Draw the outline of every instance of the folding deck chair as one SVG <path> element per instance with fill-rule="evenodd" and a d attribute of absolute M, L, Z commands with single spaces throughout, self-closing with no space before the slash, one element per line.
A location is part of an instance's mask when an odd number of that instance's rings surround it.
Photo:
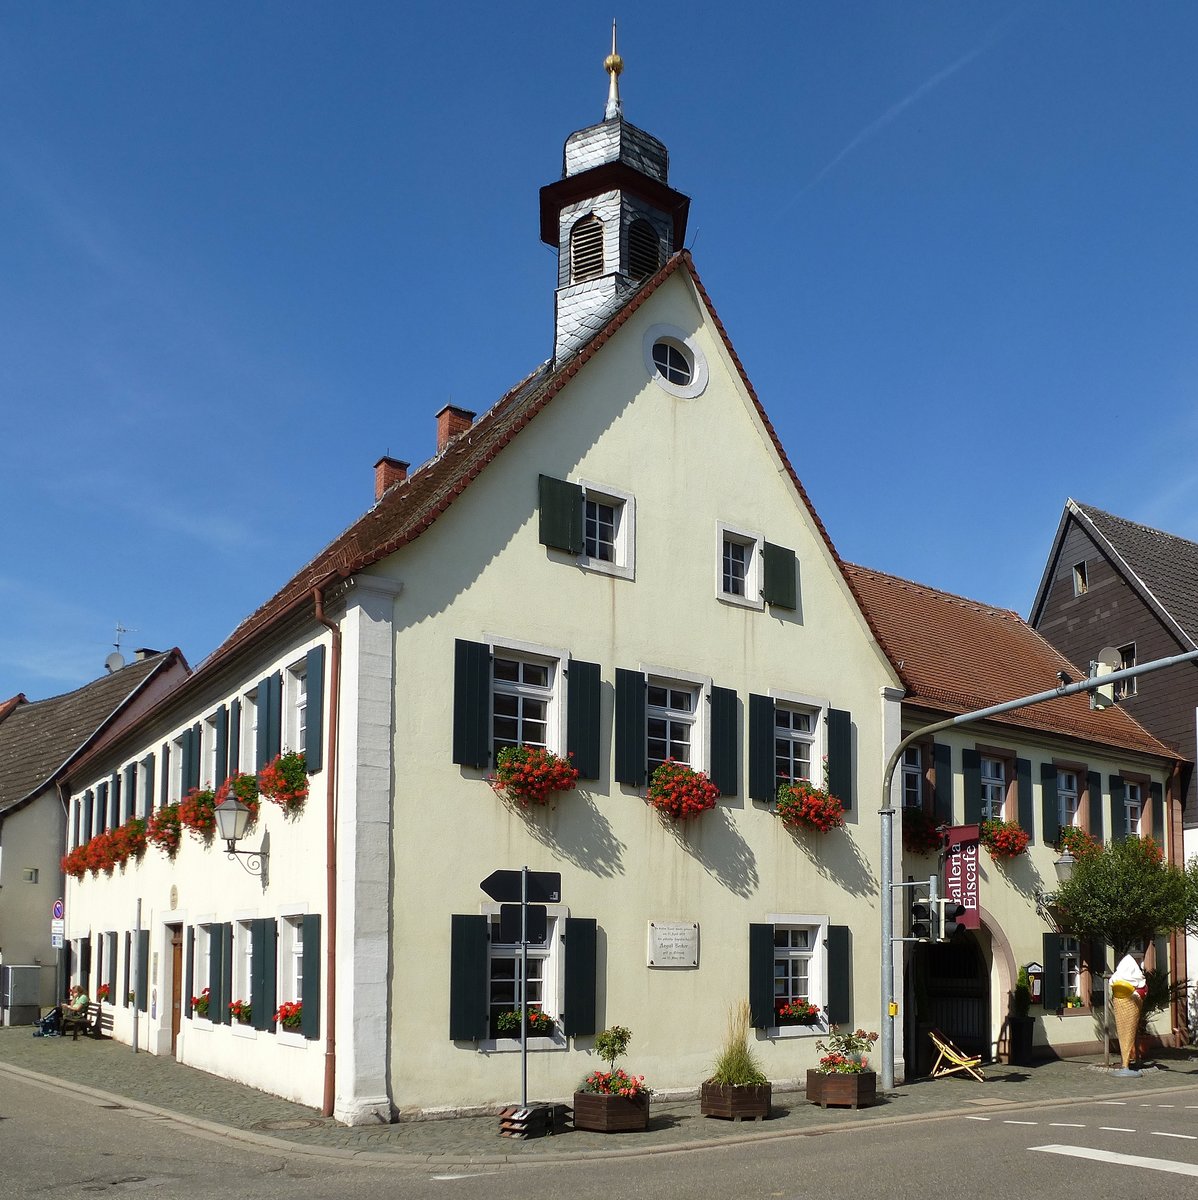
<path fill-rule="evenodd" d="M 981 1058 L 977 1056 L 969 1056 L 960 1051 L 950 1039 L 940 1030 L 934 1029 L 929 1031 L 931 1039 L 939 1054 L 931 1073 L 933 1078 L 945 1076 L 960 1072 L 966 1073 L 979 1082 L 984 1082 L 984 1076 L 980 1068 Z"/>

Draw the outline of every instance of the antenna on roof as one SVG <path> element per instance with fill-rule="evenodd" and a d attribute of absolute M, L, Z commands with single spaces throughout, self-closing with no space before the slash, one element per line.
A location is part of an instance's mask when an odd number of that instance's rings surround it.
<path fill-rule="evenodd" d="M 115 673 L 126 665 L 125 659 L 120 652 L 120 641 L 122 634 L 137 631 L 123 626 L 118 619 L 115 629 L 116 639 L 114 643 L 114 652 L 106 657 L 105 666 L 109 673 Z"/>

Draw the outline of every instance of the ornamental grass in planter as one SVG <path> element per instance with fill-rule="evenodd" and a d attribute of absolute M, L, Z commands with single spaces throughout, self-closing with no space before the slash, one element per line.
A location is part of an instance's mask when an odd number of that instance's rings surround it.
<path fill-rule="evenodd" d="M 588 1074 L 573 1097 L 575 1129 L 605 1133 L 644 1130 L 648 1127 L 650 1089 L 645 1085 L 643 1076 L 633 1076 L 614 1065 L 617 1058 L 626 1053 L 632 1034 L 626 1027 L 613 1026 L 595 1036 L 595 1050 L 608 1064 L 608 1071 L 597 1070 Z"/>
<path fill-rule="evenodd" d="M 751 1011 L 747 1001 L 743 1000 L 730 1009 L 725 1043 L 714 1065 L 711 1077 L 702 1083 L 700 1091 L 700 1109 L 701 1115 L 734 1120 L 752 1119 L 759 1121 L 769 1116 L 772 1096 L 771 1085 L 761 1068 L 756 1055 L 749 1044 L 748 1035 L 751 1024 Z"/>

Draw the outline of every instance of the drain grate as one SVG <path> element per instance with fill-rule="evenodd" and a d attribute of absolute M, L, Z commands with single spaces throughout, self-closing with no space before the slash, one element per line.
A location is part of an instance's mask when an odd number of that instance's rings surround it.
<path fill-rule="evenodd" d="M 252 1128 L 264 1131 L 295 1131 L 322 1127 L 324 1123 L 323 1119 L 313 1118 L 287 1118 L 283 1119 L 267 1119 L 255 1123 Z"/>

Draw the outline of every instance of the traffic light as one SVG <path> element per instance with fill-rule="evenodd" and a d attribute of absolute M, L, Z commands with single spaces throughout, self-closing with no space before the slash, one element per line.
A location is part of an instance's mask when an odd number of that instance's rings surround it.
<path fill-rule="evenodd" d="M 936 941 L 947 941 L 960 931 L 966 928 L 962 920 L 966 913 L 966 909 L 957 902 L 947 899 L 943 899 L 938 902 L 938 927 L 936 937 Z"/>
<path fill-rule="evenodd" d="M 933 936 L 933 909 L 929 897 L 913 894 L 909 906 L 908 936 L 913 939 L 922 940 L 930 940 Z"/>

